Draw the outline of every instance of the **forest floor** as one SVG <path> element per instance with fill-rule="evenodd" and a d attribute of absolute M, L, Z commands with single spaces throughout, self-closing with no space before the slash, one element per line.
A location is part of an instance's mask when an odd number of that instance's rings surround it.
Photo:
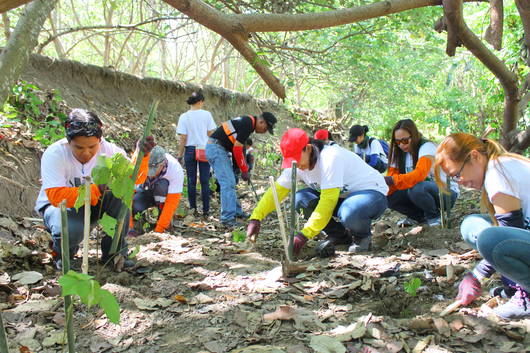
<path fill-rule="evenodd" d="M 96 239 L 92 239 L 90 273 L 118 298 L 121 308 L 121 325 L 111 324 L 98 307 L 88 308 L 77 301 L 74 315 L 77 352 L 236 352 L 240 353 L 323 352 L 530 352 L 530 320 L 501 322 L 480 306 L 490 299 L 486 291 L 498 280 L 492 280 L 484 290 L 484 295 L 470 307 L 441 318 L 438 314 L 454 300 L 460 275 L 480 258 L 462 241 L 458 226 L 465 215 L 478 212 L 478 193 L 465 190 L 452 211 L 452 229 L 421 227 L 400 229 L 394 225 L 401 216 L 388 210 L 374 226 L 374 251 L 360 255 L 349 254 L 343 247 L 334 258 L 322 259 L 314 256 L 315 241 L 311 240 L 299 259 L 307 269 L 293 278 L 283 278 L 280 260 L 283 252 L 278 220 L 272 215 L 268 217 L 254 246 L 246 242 L 234 242 L 232 234 L 216 228 L 218 223 L 213 217 L 204 223 L 189 216 L 177 220 L 168 234 L 150 233 L 128 239 L 131 249 L 139 245 L 136 269 L 118 273 L 96 264 Z M 12 352 L 65 352 L 63 302 L 48 248 L 49 236 L 40 222 L 33 219 L 0 217 L 0 304 Z M 240 187 L 244 209 L 250 211 L 254 200 L 247 187 Z M 421 284 L 417 290 L 408 287 L 419 278 Z M 266 184 L 258 181 L 258 192 L 263 193 Z M 214 200 L 213 213 L 218 212 L 218 203 Z"/>

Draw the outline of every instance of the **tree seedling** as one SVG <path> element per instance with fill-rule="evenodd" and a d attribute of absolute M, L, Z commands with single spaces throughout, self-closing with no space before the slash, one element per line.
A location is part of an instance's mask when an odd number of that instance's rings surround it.
<path fill-rule="evenodd" d="M 242 230 L 234 230 L 232 233 L 232 237 L 234 242 L 244 242 L 246 238 L 246 233 Z"/>
<path fill-rule="evenodd" d="M 421 285 L 422 284 L 421 279 L 414 277 L 416 278 L 412 278 L 408 281 L 404 283 L 404 289 L 409 295 L 413 296 L 413 297 L 417 295 L 417 290 Z"/>

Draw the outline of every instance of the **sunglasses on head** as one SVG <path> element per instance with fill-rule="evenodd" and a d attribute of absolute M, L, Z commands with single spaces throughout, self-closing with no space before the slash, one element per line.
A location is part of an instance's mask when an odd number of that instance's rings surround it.
<path fill-rule="evenodd" d="M 402 144 L 406 144 L 410 143 L 410 142 L 412 138 L 410 135 L 409 137 L 407 137 L 399 139 L 395 139 L 395 142 L 398 146 Z"/>

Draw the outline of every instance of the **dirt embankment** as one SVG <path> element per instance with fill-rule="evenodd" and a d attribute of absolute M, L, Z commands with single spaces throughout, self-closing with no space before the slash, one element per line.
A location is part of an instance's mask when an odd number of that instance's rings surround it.
<path fill-rule="evenodd" d="M 54 59 L 34 54 L 22 77 L 23 80 L 34 83 L 43 90 L 58 89 L 68 106 L 85 108 L 98 113 L 105 123 L 105 136 L 114 140 L 127 149 L 131 149 L 140 135 L 146 120 L 146 113 L 153 101 L 159 100 L 158 116 L 153 131 L 159 143 L 171 152 L 176 152 L 177 141 L 173 124 L 177 123 L 179 115 L 189 109 L 186 100 L 194 90 L 202 89 L 205 96 L 205 109 L 211 111 L 217 123 L 242 114 L 258 114 L 264 111 L 271 111 L 279 118 L 276 136 L 260 135 L 257 141 L 263 141 L 273 138 L 277 138 L 284 129 L 294 125 L 291 114 L 283 105 L 273 101 L 255 99 L 249 95 L 211 86 L 199 86 L 195 84 L 139 77 L 92 65 L 87 65 L 72 61 Z M 4 130 L 0 142 L 0 208 L 0 213 L 13 216 L 33 216 L 33 207 L 39 188 L 41 147 L 25 139 L 10 131 Z"/>

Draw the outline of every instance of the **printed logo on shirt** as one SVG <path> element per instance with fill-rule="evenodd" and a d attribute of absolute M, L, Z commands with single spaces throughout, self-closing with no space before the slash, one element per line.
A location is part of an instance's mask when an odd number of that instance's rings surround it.
<path fill-rule="evenodd" d="M 85 184 L 86 179 L 85 177 L 79 178 L 80 177 L 75 177 L 73 180 L 73 184 L 72 181 L 69 181 L 70 185 L 74 187 L 79 187 L 84 184 Z"/>

